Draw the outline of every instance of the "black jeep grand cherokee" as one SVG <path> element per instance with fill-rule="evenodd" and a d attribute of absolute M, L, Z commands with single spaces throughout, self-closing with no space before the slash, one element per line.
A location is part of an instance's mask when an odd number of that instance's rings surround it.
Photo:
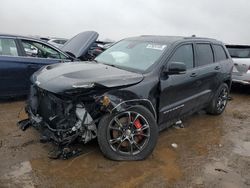
<path fill-rule="evenodd" d="M 92 62 L 67 63 L 50 65 L 44 67 L 32 76 L 33 85 L 26 110 L 30 118 L 20 122 L 22 130 L 31 125 L 39 129 L 42 133 L 45 140 L 55 142 L 62 148 L 61 155 L 65 152 L 64 148 L 77 139 L 85 143 L 97 137 L 100 148 L 105 156 L 114 160 L 140 160 L 146 158 L 153 150 L 156 144 L 159 131 L 171 125 L 177 120 L 204 108 L 208 113 L 216 115 L 221 114 L 225 109 L 231 84 L 231 75 L 233 64 L 228 52 L 223 44 L 216 40 L 203 38 L 191 37 L 145 36 L 123 39 L 101 54 Z"/>

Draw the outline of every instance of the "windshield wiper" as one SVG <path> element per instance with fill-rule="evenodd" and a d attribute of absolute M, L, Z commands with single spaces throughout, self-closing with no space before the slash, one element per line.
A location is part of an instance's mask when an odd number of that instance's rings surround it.
<path fill-rule="evenodd" d="M 105 65 L 117 68 L 121 68 L 113 64 L 102 63 Z"/>
<path fill-rule="evenodd" d="M 91 62 L 100 63 L 95 59 L 94 59 L 90 61 L 93 61 Z"/>

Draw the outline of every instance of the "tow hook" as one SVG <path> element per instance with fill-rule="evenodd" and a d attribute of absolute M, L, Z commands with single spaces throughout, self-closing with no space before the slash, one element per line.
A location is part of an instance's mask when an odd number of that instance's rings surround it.
<path fill-rule="evenodd" d="M 25 119 L 20 121 L 16 124 L 20 127 L 20 128 L 23 132 L 24 131 L 31 126 L 31 122 L 30 119 Z"/>

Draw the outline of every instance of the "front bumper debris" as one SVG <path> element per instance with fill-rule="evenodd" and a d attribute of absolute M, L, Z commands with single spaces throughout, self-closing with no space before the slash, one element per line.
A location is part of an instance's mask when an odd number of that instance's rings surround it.
<path fill-rule="evenodd" d="M 23 132 L 24 131 L 31 126 L 32 126 L 32 124 L 30 120 L 31 119 L 25 119 L 20 121 L 16 124 L 20 127 L 20 128 Z"/>

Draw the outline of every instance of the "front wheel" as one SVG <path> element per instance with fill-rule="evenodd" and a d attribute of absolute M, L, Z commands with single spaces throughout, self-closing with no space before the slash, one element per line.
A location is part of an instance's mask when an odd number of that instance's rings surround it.
<path fill-rule="evenodd" d="M 152 114 L 149 110 L 142 106 L 134 106 L 128 110 L 117 114 L 113 114 L 105 115 L 101 120 L 98 126 L 98 142 L 101 150 L 105 156 L 111 159 L 116 160 L 140 160 L 144 159 L 151 154 L 156 144 L 158 136 L 158 127 L 156 123 L 155 119 Z"/>
<path fill-rule="evenodd" d="M 227 85 L 225 83 L 220 86 L 211 102 L 208 107 L 206 111 L 207 111 L 207 113 L 214 115 L 219 115 L 224 111 L 227 104 L 228 99 L 229 95 L 229 89 Z"/>

